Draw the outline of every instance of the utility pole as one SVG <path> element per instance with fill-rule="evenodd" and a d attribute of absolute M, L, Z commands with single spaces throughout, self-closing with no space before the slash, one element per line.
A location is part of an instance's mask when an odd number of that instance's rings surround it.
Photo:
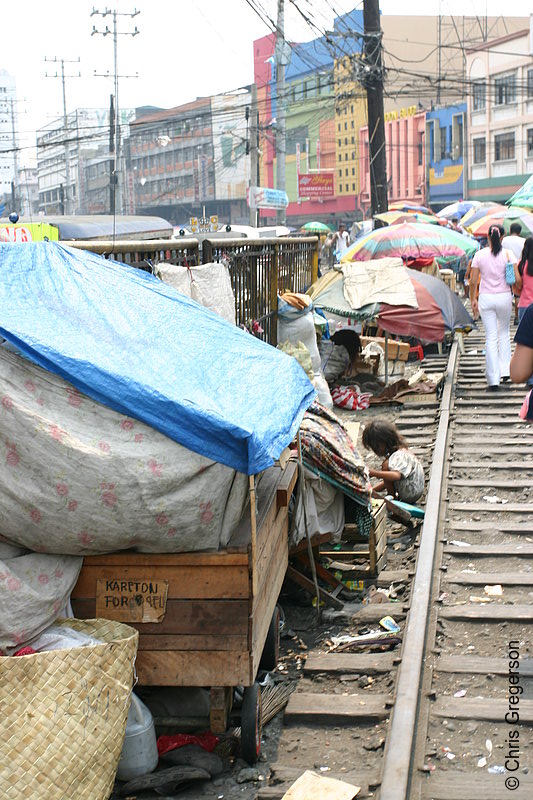
<path fill-rule="evenodd" d="M 69 61 L 65 59 L 56 58 L 45 58 L 45 62 L 59 63 L 61 66 L 61 75 L 56 71 L 55 75 L 49 75 L 45 72 L 45 77 L 51 77 L 56 78 L 61 77 L 62 85 L 63 111 L 63 128 L 65 161 L 65 182 L 64 193 L 63 214 L 68 215 L 72 213 L 72 209 L 70 200 L 71 196 L 70 156 L 67 109 L 66 102 L 66 94 L 65 81 L 66 77 L 72 78 L 77 77 L 81 77 L 81 71 L 76 75 L 65 75 L 65 63 L 80 63 L 80 57 L 73 61 Z"/>
<path fill-rule="evenodd" d="M 379 0 L 364 0 L 364 51 L 365 61 L 363 73 L 363 84 L 367 92 L 368 123 L 370 166 L 371 200 L 372 215 L 388 211 L 386 156 L 384 118 L 382 50 L 382 32 L 380 27 L 379 6 Z"/>
<path fill-rule="evenodd" d="M 278 0 L 275 54 L 276 70 L 276 188 L 284 193 L 286 189 L 286 129 L 285 106 L 285 68 L 288 62 L 287 47 L 284 30 L 285 0 Z M 277 209 L 277 225 L 285 225 L 286 220 L 286 208 Z"/>
<path fill-rule="evenodd" d="M 247 107 L 248 131 L 247 151 L 250 153 L 250 179 L 249 186 L 260 186 L 259 175 L 259 119 L 257 103 L 257 86 L 254 82 L 251 87 L 251 105 L 249 109 Z M 254 208 L 250 208 L 249 221 L 250 226 L 254 227 L 258 227 L 258 210 Z"/>
<path fill-rule="evenodd" d="M 120 116 L 118 96 L 119 78 L 138 77 L 138 73 L 134 75 L 118 75 L 118 35 L 134 37 L 140 33 L 136 25 L 133 31 L 118 31 L 117 24 L 118 17 L 128 17 L 132 19 L 141 12 L 135 8 L 133 12 L 119 12 L 115 9 L 110 9 L 106 7 L 102 12 L 94 8 L 89 16 L 100 16 L 104 18 L 108 15 L 112 17 L 113 23 L 112 31 L 106 24 L 104 31 L 97 30 L 94 24 L 91 35 L 113 36 L 113 58 L 114 68 L 113 72 L 114 84 L 114 147 L 110 154 L 112 167 L 110 177 L 110 213 L 115 216 L 117 208 L 121 209 L 119 176 L 120 170 Z M 109 71 L 104 76 L 94 71 L 95 76 L 104 77 L 110 77 Z"/>

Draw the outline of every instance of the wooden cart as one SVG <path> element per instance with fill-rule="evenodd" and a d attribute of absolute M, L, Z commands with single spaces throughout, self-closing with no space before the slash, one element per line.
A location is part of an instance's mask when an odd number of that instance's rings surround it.
<path fill-rule="evenodd" d="M 258 758 L 260 743 L 260 691 L 256 679 L 259 668 L 272 669 L 276 664 L 279 638 L 279 622 L 276 605 L 288 564 L 288 504 L 297 476 L 297 464 L 290 460 L 285 467 L 275 466 L 265 471 L 258 481 L 250 478 L 250 508 L 225 550 L 213 552 L 194 552 L 158 555 L 128 552 L 86 557 L 72 596 L 73 613 L 82 618 L 102 617 L 127 622 L 140 632 L 136 669 L 141 686 L 185 686 L 210 688 L 210 728 L 215 733 L 226 732 L 235 686 L 245 686 L 241 715 L 243 756 L 251 763 Z"/>

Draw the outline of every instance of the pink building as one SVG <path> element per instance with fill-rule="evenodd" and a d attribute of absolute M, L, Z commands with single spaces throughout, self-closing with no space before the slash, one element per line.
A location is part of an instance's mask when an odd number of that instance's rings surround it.
<path fill-rule="evenodd" d="M 385 114 L 385 131 L 389 203 L 400 200 L 426 205 L 425 149 L 424 144 L 426 120 L 425 110 L 418 112 L 414 106 Z M 359 205 L 365 217 L 369 217 L 371 200 L 368 125 L 359 129 L 360 177 L 360 188 Z"/>

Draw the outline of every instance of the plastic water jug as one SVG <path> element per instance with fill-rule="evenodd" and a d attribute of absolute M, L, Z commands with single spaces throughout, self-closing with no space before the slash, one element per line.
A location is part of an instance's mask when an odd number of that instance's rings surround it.
<path fill-rule="evenodd" d="M 118 765 L 116 777 L 120 780 L 125 781 L 150 773 L 156 768 L 159 758 L 157 749 L 155 729 L 153 719 L 150 711 L 144 703 L 132 692 L 130 709 L 128 715 L 122 752 Z"/>

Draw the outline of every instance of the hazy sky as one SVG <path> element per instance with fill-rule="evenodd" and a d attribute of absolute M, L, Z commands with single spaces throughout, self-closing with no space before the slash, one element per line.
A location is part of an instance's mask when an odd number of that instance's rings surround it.
<path fill-rule="evenodd" d="M 118 36 L 118 72 L 122 76 L 139 74 L 138 78 L 121 77 L 119 88 L 120 107 L 148 105 L 170 107 L 191 101 L 197 97 L 223 92 L 253 82 L 252 41 L 272 31 L 250 6 L 261 7 L 272 21 L 276 18 L 277 0 L 136 0 L 117 0 L 118 12 L 133 12 L 136 7 L 141 13 L 134 18 L 119 17 L 118 31 L 132 31 L 138 26 L 139 36 Z M 80 70 L 82 78 L 68 78 L 66 82 L 67 111 L 82 107 L 108 107 L 113 80 L 93 74 L 113 71 L 113 36 L 91 35 L 93 25 L 100 31 L 112 26 L 112 17 L 90 16 L 93 8 L 104 12 L 106 5 L 87 0 L 19 0 L 3 12 L 0 67 L 15 75 L 17 83 L 19 145 L 24 148 L 20 162 L 29 162 L 36 129 L 62 114 L 62 80 L 44 76 L 54 75 L 59 65 L 45 62 L 45 58 L 80 59 L 80 63 L 65 64 L 67 75 L 77 75 Z M 334 17 L 363 5 L 355 0 L 286 0 L 286 37 L 294 42 L 312 40 L 332 26 Z M 424 0 L 380 0 L 382 13 L 417 14 L 422 4 L 426 14 L 500 14 L 502 9 L 501 0 Z M 511 0 L 504 6 L 509 15 L 527 16 L 532 8 L 532 0 Z M 108 8 L 115 8 L 115 0 L 108 0 Z"/>

